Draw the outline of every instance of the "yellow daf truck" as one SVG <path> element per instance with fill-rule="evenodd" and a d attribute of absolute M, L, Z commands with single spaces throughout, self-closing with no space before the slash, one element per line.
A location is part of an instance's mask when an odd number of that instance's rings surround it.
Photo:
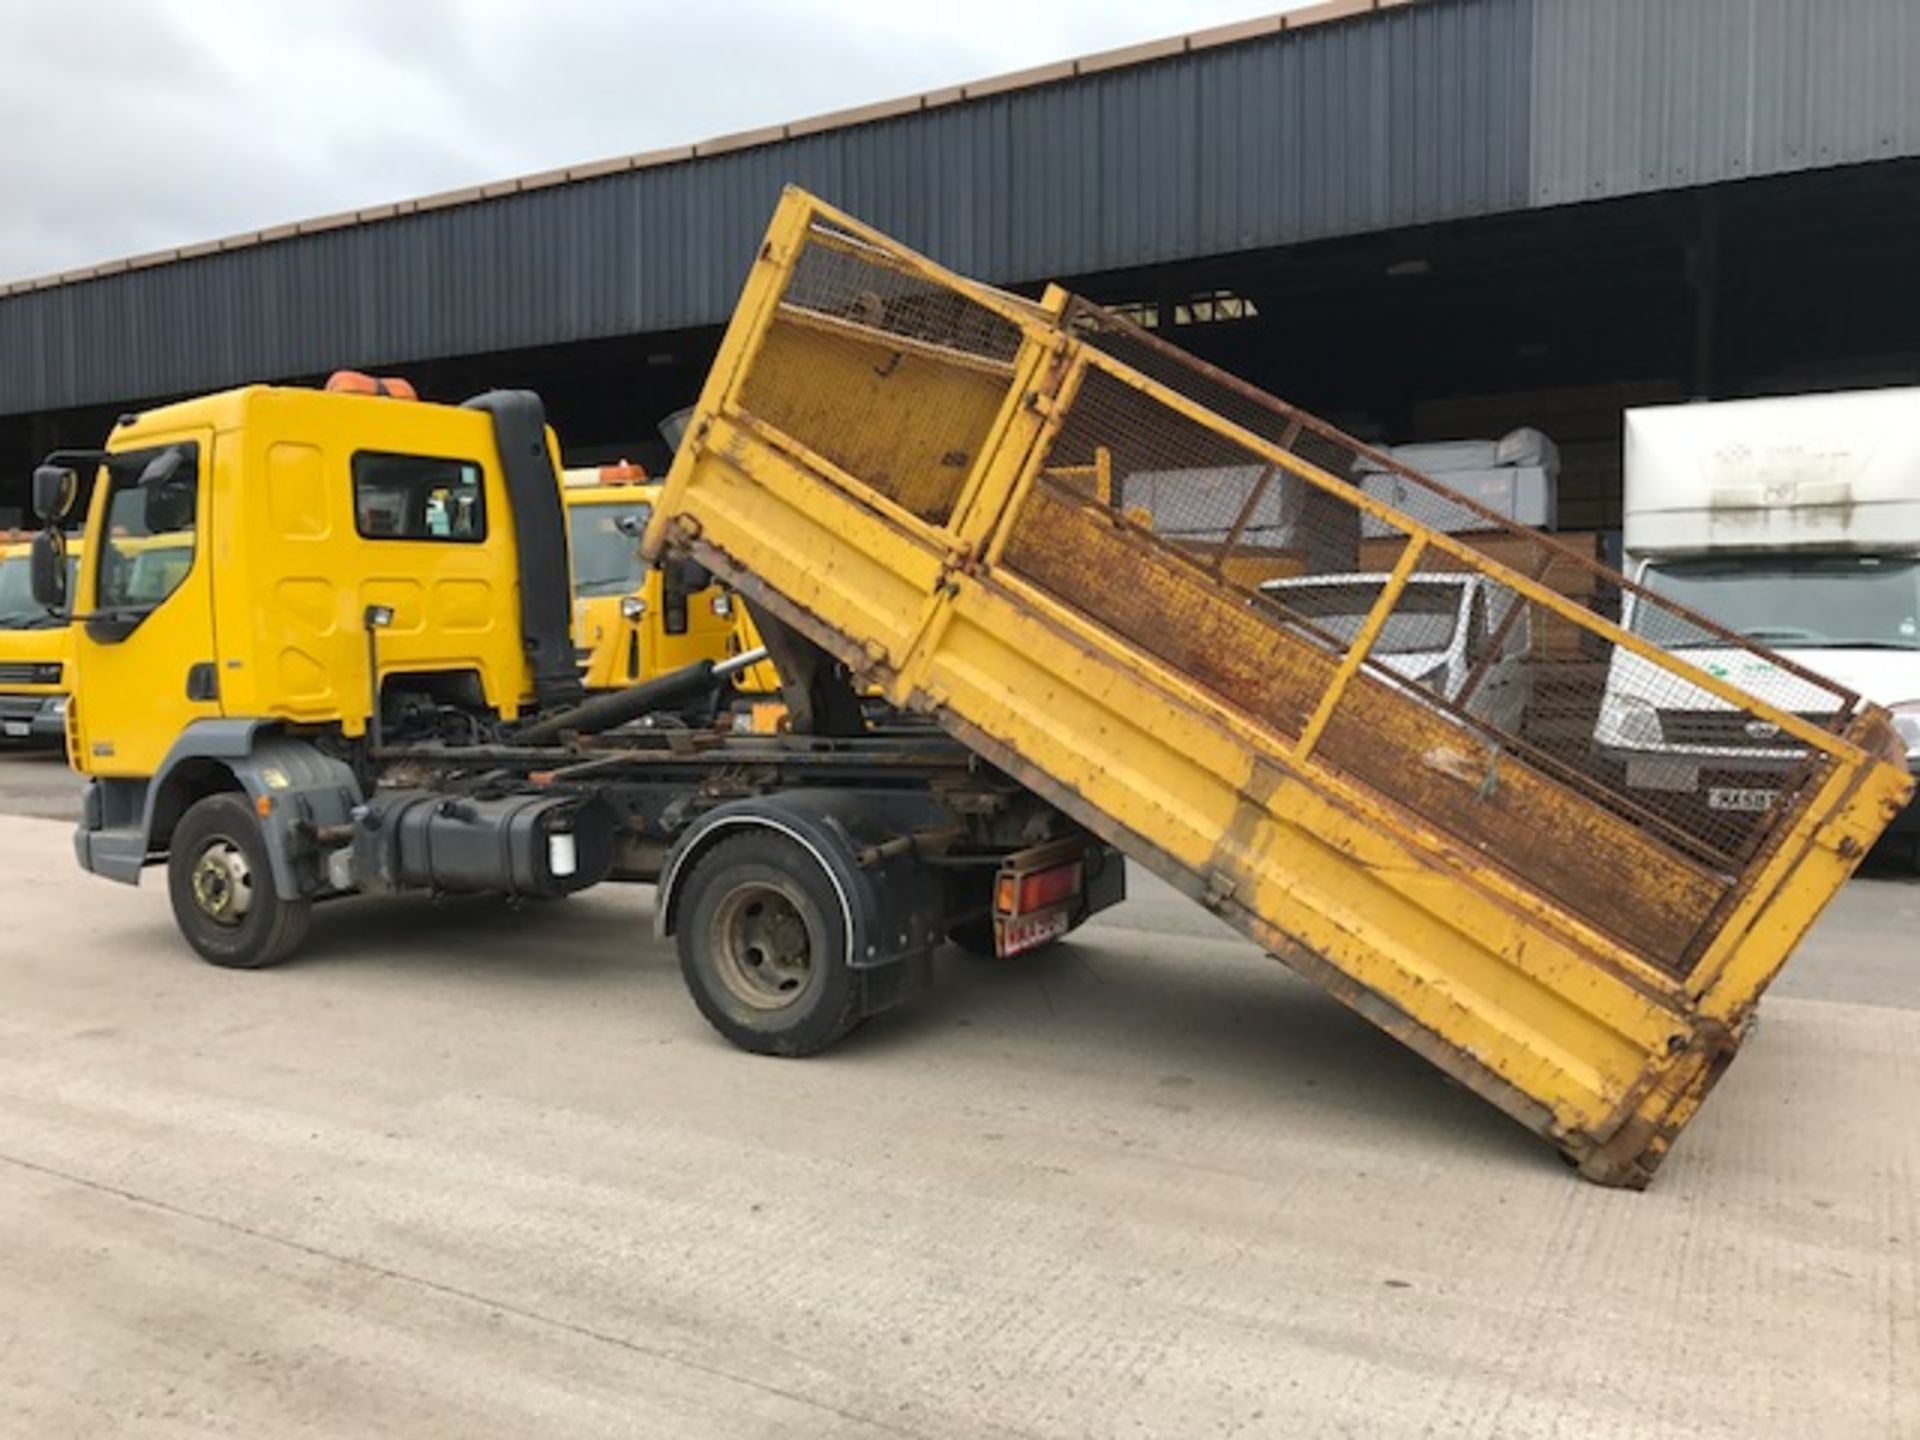
<path fill-rule="evenodd" d="M 163 862 L 179 928 L 207 959 L 254 966 L 288 953 L 316 900 L 383 889 L 557 895 L 603 879 L 648 879 L 700 1011 L 737 1045 L 774 1054 L 811 1054 L 922 985 L 945 938 L 1011 956 L 1053 942 L 1122 894 L 1125 853 L 1559 1148 L 1592 1181 L 1643 1186 L 1738 1050 L 1763 990 L 1913 788 L 1887 713 L 1775 656 L 1796 700 L 1745 691 L 1568 600 L 1560 567 L 1596 566 L 1061 289 L 1030 301 L 959 277 L 798 190 L 776 212 L 648 525 L 642 551 L 682 595 L 721 581 L 748 601 L 778 676 L 790 733 L 762 736 L 645 723 L 670 691 L 715 681 L 756 654 L 580 701 L 568 629 L 559 479 L 536 399 L 494 394 L 461 408 L 260 388 L 164 408 L 117 426 L 101 454 L 55 456 L 34 475 L 37 508 L 57 521 L 83 467 L 99 468 L 76 599 L 74 755 L 93 777 L 76 843 L 84 866 L 126 881 Z M 1768 809 L 1703 815 L 1626 789 L 1579 722 L 1539 731 L 1480 697 L 1493 665 L 1564 652 L 1567 639 L 1617 650 L 1793 740 L 1799 766 Z M 1478 576 L 1488 633 L 1460 664 L 1394 665 L 1379 642 L 1434 575 Z M 132 600 L 119 578 L 128 536 L 191 534 L 194 559 L 164 597 Z M 1335 627 L 1272 576 L 1344 575 L 1372 596 L 1359 623 Z M 1540 672 L 1522 706 L 1572 712 L 1596 697 Z M 61 600 L 57 532 L 35 542 L 36 599 Z M 1359 563 L 1363 517 L 1402 541 L 1390 568 Z M 1359 484 L 1385 469 L 1422 495 L 1402 512 Z M 1509 535 L 1499 561 L 1455 538 L 1462 519 Z"/>
<path fill-rule="evenodd" d="M 30 579 L 31 547 L 27 537 L 0 533 L 0 745 L 63 746 L 69 677 L 70 638 L 67 623 L 34 600 Z M 69 566 L 77 562 L 78 546 L 69 549 Z"/>
<path fill-rule="evenodd" d="M 1118 852 L 929 725 L 871 734 L 838 666 L 770 621 L 764 649 L 695 662 L 627 688 L 587 697 L 575 666 L 563 483 L 537 396 L 499 391 L 453 407 L 380 393 L 251 386 L 126 417 L 100 450 L 56 452 L 34 474 L 35 507 L 52 522 L 71 519 L 83 475 L 96 475 L 82 558 L 71 581 L 57 527 L 33 542 L 33 599 L 73 618 L 72 759 L 90 778 L 74 843 L 84 869 L 129 884 L 159 866 L 186 941 L 212 963 L 251 969 L 293 952 L 317 903 L 359 893 L 485 893 L 550 899 L 608 879 L 655 882 L 695 1000 L 716 1026 L 746 1048 L 774 1053 L 811 1052 L 927 983 L 933 950 L 950 936 L 981 949 L 1045 943 L 1121 897 L 1124 875 Z M 687 725 L 689 702 L 767 658 L 779 657 L 789 733 L 761 736 Z M 712 575 L 692 561 L 672 560 L 650 581 L 668 611 L 712 593 Z"/>
<path fill-rule="evenodd" d="M 594 692 L 620 689 L 703 660 L 725 660 L 736 630 L 731 596 L 716 587 L 689 595 L 667 587 L 663 572 L 640 561 L 638 545 L 660 490 L 637 465 L 621 464 L 565 470 L 565 498 L 573 579 L 575 650 L 585 688 Z"/>

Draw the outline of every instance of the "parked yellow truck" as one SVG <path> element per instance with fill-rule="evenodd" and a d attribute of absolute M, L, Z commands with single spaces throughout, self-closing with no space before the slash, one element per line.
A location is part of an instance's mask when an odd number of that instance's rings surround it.
<path fill-rule="evenodd" d="M 969 282 L 796 190 L 782 200 L 651 518 L 642 550 L 692 591 L 717 578 L 753 604 L 792 732 L 771 737 L 640 724 L 661 682 L 579 701 L 570 645 L 558 477 L 537 399 L 498 394 L 458 407 L 258 388 L 165 408 L 117 426 L 104 452 L 51 457 L 35 476 L 36 508 L 57 521 L 86 466 L 100 468 L 77 588 L 75 757 L 92 775 L 76 843 L 84 866 L 125 881 L 162 862 L 181 932 L 211 961 L 256 966 L 288 953 L 316 899 L 410 888 L 550 896 L 610 878 L 658 881 L 656 912 L 702 1014 L 743 1048 L 809 1054 L 923 985 L 944 938 L 1011 956 L 1054 941 L 1122 895 L 1125 852 L 1556 1145 L 1594 1181 L 1642 1186 L 1741 1043 L 1761 992 L 1911 788 L 1886 714 L 1768 655 L 1804 702 L 1790 711 L 1661 651 L 1564 598 L 1558 568 L 1589 563 L 1521 529 L 1496 562 L 1433 522 L 1463 500 L 1337 431 L 1055 288 L 1034 302 Z M 1578 721 L 1593 695 L 1534 675 L 1525 705 L 1567 712 L 1537 731 L 1477 698 L 1493 667 L 1565 651 L 1568 630 L 1799 744 L 1798 769 L 1771 773 L 1769 805 L 1721 813 L 1652 803 L 1613 769 Z M 1464 573 L 1485 613 L 1469 652 L 1423 668 L 1374 654 L 1383 631 L 1435 588 L 1421 577 Z M 192 534 L 193 563 L 157 602 L 122 595 L 123 536 Z M 1340 626 L 1271 578 L 1338 575 L 1373 592 L 1361 621 Z M 1355 482 L 1360 458 L 1421 488 L 1420 520 L 1371 498 Z M 1402 539 L 1391 568 L 1359 562 L 1363 515 Z M 59 601 L 58 539 L 35 541 L 36 598 Z"/>
<path fill-rule="evenodd" d="M 643 564 L 637 549 L 659 491 L 638 466 L 621 464 L 570 469 L 563 473 L 573 585 L 573 628 L 582 682 L 589 692 L 617 690 L 704 660 L 723 661 L 736 633 L 731 596 L 714 586 L 688 594 L 669 571 Z"/>
<path fill-rule="evenodd" d="M 27 538 L 0 534 L 0 744 L 57 747 L 64 745 L 71 645 L 68 625 L 34 600 L 30 580 L 30 545 Z M 69 564 L 77 560 L 78 547 L 73 548 Z"/>

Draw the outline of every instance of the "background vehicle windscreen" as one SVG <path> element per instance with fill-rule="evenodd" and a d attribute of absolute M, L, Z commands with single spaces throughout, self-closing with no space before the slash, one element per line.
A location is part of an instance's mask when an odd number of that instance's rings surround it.
<path fill-rule="evenodd" d="M 1462 591 L 1457 585 L 1408 584 L 1372 648 L 1375 654 L 1398 654 L 1448 650 L 1455 633 Z M 1344 644 L 1351 644 L 1383 588 L 1379 581 L 1346 585 L 1285 586 L 1266 592 L 1268 598 L 1288 612 L 1310 622 L 1316 630 Z"/>
<path fill-rule="evenodd" d="M 0 558 L 0 629 L 56 628 L 66 623 L 63 619 L 50 614 L 35 601 L 31 593 L 29 557 L 24 554 Z M 68 595 L 74 595 L 79 556 L 70 551 L 67 557 Z"/>
<path fill-rule="evenodd" d="M 645 503 L 579 505 L 569 511 L 575 594 L 582 597 L 626 594 L 640 588 L 647 570 L 638 554 L 639 539 L 651 514 L 651 506 Z"/>
<path fill-rule="evenodd" d="M 1641 581 L 1647 588 L 1699 612 L 1745 638 L 1778 647 L 1885 648 L 1920 649 L 1920 562 L 1906 557 L 1734 555 L 1650 562 Z M 1715 647 L 1726 643 L 1659 607 L 1636 606 L 1632 629 L 1668 649 Z"/>

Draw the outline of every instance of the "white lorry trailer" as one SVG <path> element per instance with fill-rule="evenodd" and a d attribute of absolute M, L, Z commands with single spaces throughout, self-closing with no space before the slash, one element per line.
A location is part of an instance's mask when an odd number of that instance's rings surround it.
<path fill-rule="evenodd" d="M 1892 710 L 1909 767 L 1920 773 L 1920 387 L 1641 408 L 1625 416 L 1624 572 L 1641 587 L 1718 621 L 1724 635 L 1676 619 L 1672 611 L 1625 598 L 1627 627 L 1789 710 L 1828 703 L 1795 669 L 1816 673 Z M 1765 810 L 1781 791 L 1754 784 L 1771 767 L 1785 789 L 1803 756 L 1796 742 L 1617 649 L 1595 737 L 1603 753 L 1624 765 L 1629 790 L 1691 793 L 1709 813 Z M 1920 806 L 1910 806 L 1888 832 L 1886 843 L 1920 863 Z M 1774 649 L 1783 665 L 1729 643 L 1733 637 Z"/>

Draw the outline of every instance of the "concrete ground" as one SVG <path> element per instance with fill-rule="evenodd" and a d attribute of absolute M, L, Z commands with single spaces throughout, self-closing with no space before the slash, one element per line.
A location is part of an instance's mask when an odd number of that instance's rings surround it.
<path fill-rule="evenodd" d="M 0 940 L 0 1434 L 186 1436 L 1908 1436 L 1920 1434 L 1920 998 L 1920 885 L 1891 877 L 1857 882 L 1836 903 L 1765 1007 L 1765 1023 L 1645 1195 L 1591 1188 L 1512 1123 L 1156 885 L 1055 953 L 1002 966 L 949 958 L 936 992 L 806 1063 L 745 1057 L 711 1034 L 682 992 L 671 951 L 651 938 L 648 891 L 604 891 L 551 908 L 358 902 L 323 909 L 307 951 L 277 971 L 229 974 L 196 962 L 174 935 L 159 888 L 123 889 L 75 873 L 63 823 L 0 816 L 7 933 Z M 28 785 L 42 810 L 72 800 L 51 770 Z"/>
<path fill-rule="evenodd" d="M 0 815 L 20 815 L 67 820 L 76 815 L 82 779 L 68 769 L 62 751 L 43 748 L 25 749 L 14 744 L 0 748 Z"/>

